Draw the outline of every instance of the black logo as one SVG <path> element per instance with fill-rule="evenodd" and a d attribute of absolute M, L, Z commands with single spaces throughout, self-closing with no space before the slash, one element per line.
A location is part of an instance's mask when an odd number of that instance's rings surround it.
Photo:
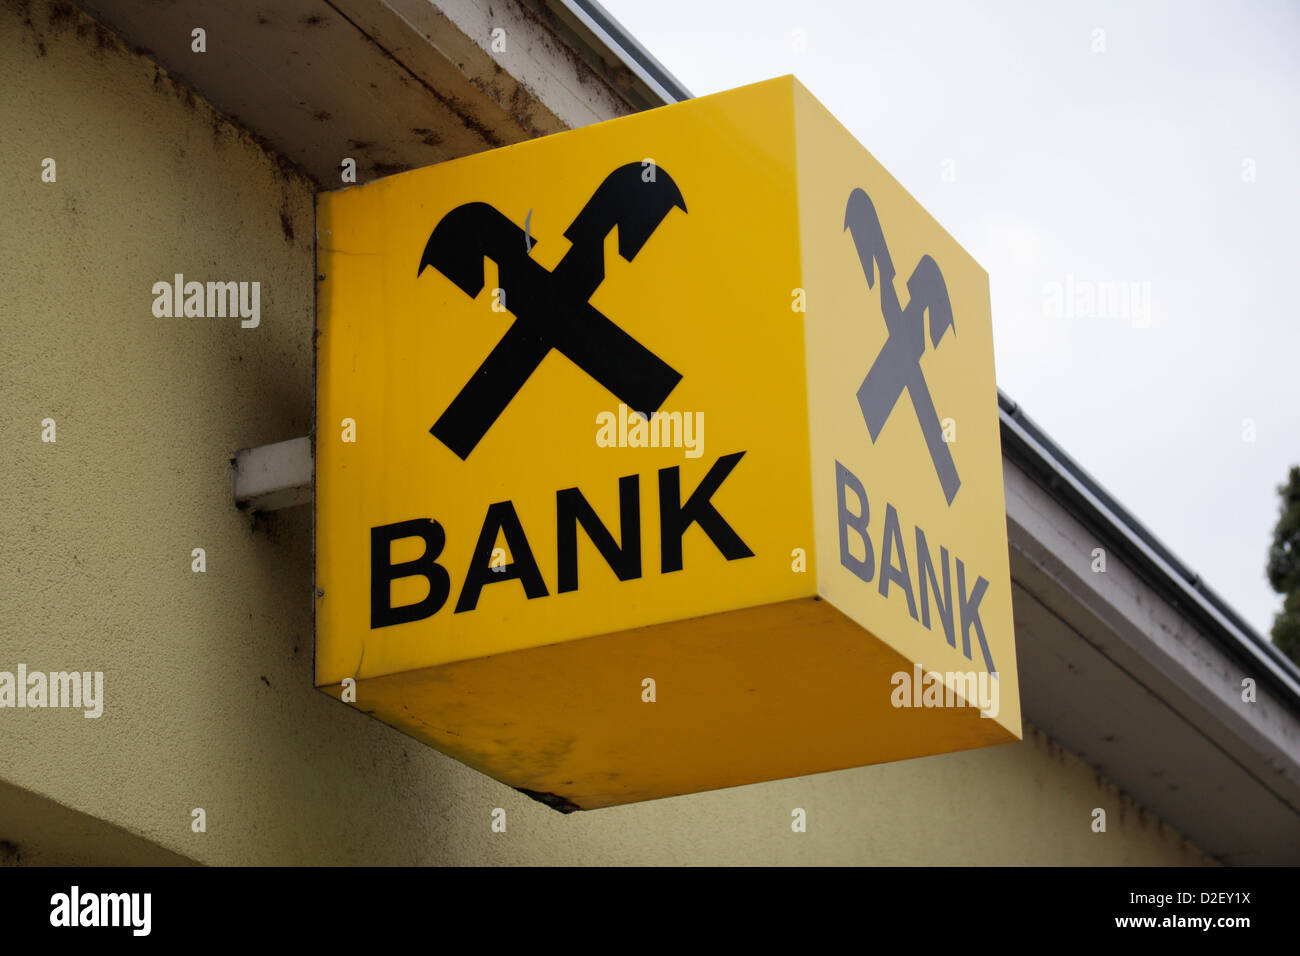
<path fill-rule="evenodd" d="M 931 344 L 936 349 L 945 332 L 955 329 L 949 296 L 940 268 L 929 254 L 922 257 L 908 279 L 909 303 L 901 309 L 893 283 L 895 271 L 875 207 L 866 193 L 860 188 L 852 190 L 846 208 L 845 229 L 850 231 L 869 287 L 874 287 L 875 265 L 879 266 L 881 308 L 888 331 L 887 339 L 856 395 L 873 444 L 905 390 L 909 394 L 931 458 L 949 505 L 953 502 L 961 483 L 951 454 L 942 434 L 942 427 L 919 363 L 925 348 L 923 318 L 928 313 Z"/>
<path fill-rule="evenodd" d="M 434 229 L 426 245 L 417 275 L 431 265 L 468 295 L 475 298 L 484 286 L 484 258 L 495 261 L 507 309 L 516 317 L 513 324 L 429 431 L 464 461 L 550 351 L 555 348 L 626 404 L 647 417 L 657 411 L 682 376 L 598 311 L 588 301 L 605 277 L 603 242 L 617 226 L 619 254 L 630 263 L 673 207 L 687 209 L 673 178 L 660 168 L 649 182 L 642 179 L 640 163 L 617 168 L 599 186 L 564 234 L 572 246 L 552 272 L 530 258 L 527 234 L 493 206 L 480 202 L 464 204 L 447 213 Z"/>

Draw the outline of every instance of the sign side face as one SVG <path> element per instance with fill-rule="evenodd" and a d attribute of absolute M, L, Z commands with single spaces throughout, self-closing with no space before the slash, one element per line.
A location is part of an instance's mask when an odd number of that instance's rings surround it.
<path fill-rule="evenodd" d="M 825 599 L 927 672 L 937 672 L 968 703 L 975 696 L 990 716 L 1018 738 L 1021 734 L 999 426 L 987 274 L 809 93 L 798 85 L 795 95 L 804 276 L 809 292 L 808 334 L 811 429 L 820 593 Z"/>
<path fill-rule="evenodd" d="M 791 80 L 779 80 L 457 160 L 320 197 L 318 212 L 319 271 L 317 487 L 317 684 L 382 675 L 811 595 L 815 592 L 803 327 L 790 302 L 799 280 Z M 792 573 L 792 548 L 807 550 L 806 573 Z"/>

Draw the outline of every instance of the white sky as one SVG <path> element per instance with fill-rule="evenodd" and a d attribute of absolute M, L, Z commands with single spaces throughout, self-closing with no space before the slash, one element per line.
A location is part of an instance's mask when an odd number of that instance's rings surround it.
<path fill-rule="evenodd" d="M 1300 3 L 1243 2 L 843 2 L 826 0 L 600 0 L 614 17 L 697 96 L 792 72 L 990 273 L 998 384 L 1075 459 L 1264 635 L 1282 601 L 1268 586 L 1263 570 L 1287 466 L 1300 462 L 1300 315 L 1291 296 L 1300 268 Z M 1135 283 L 1150 292 L 1149 324 L 1141 318 L 1052 316 L 1047 288 L 1072 281 Z M 1254 420 L 1255 442 L 1243 441 L 1244 419 Z M 1092 52 L 1097 30 L 1104 30 L 1104 52 Z M 803 30 L 805 49 L 797 53 L 795 31 Z M 1242 180 L 1250 160 L 1256 181 Z"/>

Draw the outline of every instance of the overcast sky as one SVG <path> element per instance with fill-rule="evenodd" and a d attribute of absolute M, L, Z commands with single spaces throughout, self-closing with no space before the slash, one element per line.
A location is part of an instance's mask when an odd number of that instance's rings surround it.
<path fill-rule="evenodd" d="M 1293 2 L 832 2 L 828 0 L 601 0 L 627 30 L 697 96 L 793 72 L 985 268 L 990 276 L 998 384 L 1071 455 L 1261 633 L 1267 634 L 1282 600 L 1269 589 L 1262 569 L 1278 510 L 1277 486 L 1300 457 L 1300 315 L 1290 295 L 1300 271 L 1300 5 Z M 1103 282 L 1129 294 L 1109 317 L 1087 299 Z"/>

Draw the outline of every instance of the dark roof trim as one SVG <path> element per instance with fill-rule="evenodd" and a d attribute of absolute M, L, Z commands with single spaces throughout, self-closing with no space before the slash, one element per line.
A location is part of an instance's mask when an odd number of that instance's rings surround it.
<path fill-rule="evenodd" d="M 595 0 L 521 0 L 525 5 L 545 10 L 550 25 L 575 52 L 618 90 L 634 109 L 647 109 L 692 98 L 692 94 L 660 63 L 643 47 Z"/>
<path fill-rule="evenodd" d="M 632 63 L 651 78 L 659 89 L 676 101 L 680 101 L 692 98 L 692 94 L 595 0 L 561 0 L 569 7 L 580 11 L 611 41 L 616 44 L 625 61 L 630 59 Z"/>
<path fill-rule="evenodd" d="M 1284 694 L 1292 706 L 1300 710 L 1300 670 L 1270 642 L 1260 635 L 1047 435 L 1014 402 L 999 390 L 998 398 L 1004 456 L 1018 466 L 1142 578 L 1145 583 L 1196 624 L 1198 628 L 1234 657 L 1259 670 L 1269 683 Z"/>
<path fill-rule="evenodd" d="M 1243 619 L 1019 409 L 1018 405 L 999 390 L 998 397 L 1003 453 L 1139 575 L 1145 583 L 1196 624 L 1198 628 L 1233 657 L 1254 668 L 1295 708 L 1300 711 L 1300 669 Z M 549 0 L 581 15 L 600 39 L 640 77 L 651 79 L 651 88 L 661 99 L 659 105 L 691 98 L 691 94 L 595 0 Z"/>
<path fill-rule="evenodd" d="M 692 98 L 692 94 L 595 0 L 559 0 L 602 40 L 612 48 L 636 74 L 667 102 L 681 101 Z"/>

